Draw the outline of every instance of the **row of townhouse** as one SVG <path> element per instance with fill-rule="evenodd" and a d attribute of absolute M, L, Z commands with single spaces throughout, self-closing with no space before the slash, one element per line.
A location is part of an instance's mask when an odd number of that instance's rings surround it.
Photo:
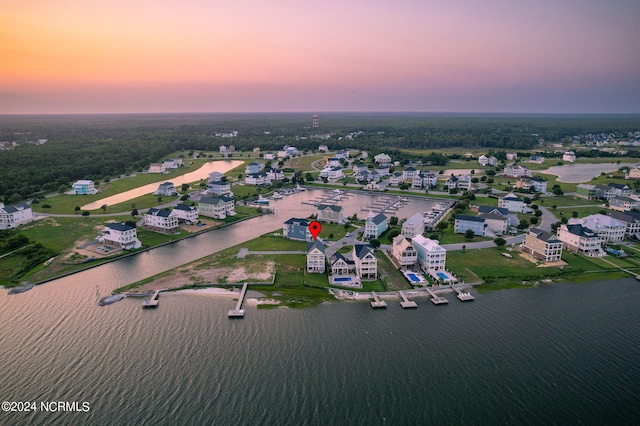
<path fill-rule="evenodd" d="M 450 190 L 456 189 L 464 191 L 469 191 L 472 189 L 471 178 L 469 175 L 459 175 L 458 177 L 454 176 L 449 177 L 446 182 L 447 189 Z"/>
<path fill-rule="evenodd" d="M 194 206 L 183 204 L 179 204 L 172 209 L 166 209 L 150 208 L 143 217 L 142 222 L 142 226 L 148 229 L 159 232 L 168 233 L 179 233 L 179 223 L 184 223 L 188 225 L 194 225 L 198 223 L 199 219 L 199 209 Z"/>
<path fill-rule="evenodd" d="M 411 269 L 418 267 L 424 272 L 436 279 L 442 279 L 441 272 L 446 270 L 446 249 L 440 245 L 438 240 L 433 240 L 420 235 L 410 239 L 405 238 L 403 235 L 399 235 L 393 239 L 392 250 L 392 256 L 396 264 L 400 269 Z"/>
<path fill-rule="evenodd" d="M 496 157 L 492 156 L 486 157 L 488 156 L 482 155 L 478 158 L 478 163 L 482 166 L 497 166 L 498 164 L 498 160 Z"/>
<path fill-rule="evenodd" d="M 524 177 L 532 177 L 532 173 L 530 169 L 520 165 L 512 165 L 504 168 L 503 175 L 507 177 L 513 177 L 517 178 Z"/>
<path fill-rule="evenodd" d="M 634 190 L 630 187 L 628 185 L 615 183 L 609 183 L 607 184 L 599 184 L 595 185 L 589 184 L 578 184 L 576 188 L 576 196 L 588 200 L 602 199 L 607 200 L 616 197 L 628 197 L 634 195 Z"/>
<path fill-rule="evenodd" d="M 374 253 L 374 249 L 369 244 L 355 244 L 351 252 L 347 255 L 336 252 L 329 260 L 330 273 L 335 276 L 345 276 L 354 275 L 360 279 L 369 280 L 374 280 L 378 277 L 377 270 L 377 259 Z M 326 257 L 324 244 L 317 239 L 307 243 L 306 256 L 306 269 L 308 273 L 324 273 L 326 270 L 327 257 Z"/>
<path fill-rule="evenodd" d="M 4 203 L 0 202 L 0 230 L 12 229 L 24 223 L 30 222 L 34 216 L 30 205 L 23 203 L 13 205 L 5 206 Z"/>

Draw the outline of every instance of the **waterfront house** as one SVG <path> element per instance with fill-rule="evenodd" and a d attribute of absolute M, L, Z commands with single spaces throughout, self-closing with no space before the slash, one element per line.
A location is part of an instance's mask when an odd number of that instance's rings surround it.
<path fill-rule="evenodd" d="M 236 214 L 234 200 L 229 197 L 222 196 L 220 197 L 202 197 L 199 201 L 199 212 L 201 215 L 217 219 L 224 219 L 228 216 L 233 216 Z"/>
<path fill-rule="evenodd" d="M 625 236 L 628 237 L 632 237 L 632 236 L 636 239 L 640 240 L 640 213 L 631 211 L 619 212 L 614 211 L 609 215 L 613 218 L 625 224 Z"/>
<path fill-rule="evenodd" d="M 506 153 L 506 159 L 509 161 L 513 161 L 517 159 L 518 155 L 516 152 L 510 152 Z"/>
<path fill-rule="evenodd" d="M 344 175 L 341 167 L 335 167 L 327 166 L 320 172 L 319 176 L 322 178 L 326 178 L 329 182 L 334 182 L 341 179 L 345 177 Z"/>
<path fill-rule="evenodd" d="M 419 173 L 415 175 L 412 180 L 411 185 L 412 188 L 422 188 L 423 186 L 424 177 L 425 177 L 423 173 Z"/>
<path fill-rule="evenodd" d="M 525 236 L 525 240 L 521 246 L 522 251 L 530 254 L 537 259 L 541 260 L 544 262 L 553 262 L 561 260 L 562 252 L 563 242 L 554 235 L 537 228 L 531 228 Z"/>
<path fill-rule="evenodd" d="M 485 236 L 486 232 L 487 226 L 484 219 L 479 217 L 472 216 L 456 215 L 455 219 L 454 228 L 454 232 L 464 234 L 467 230 L 471 229 L 474 233 L 474 235 L 481 236 Z"/>
<path fill-rule="evenodd" d="M 378 238 L 384 231 L 388 229 L 388 224 L 387 217 L 381 213 L 376 215 L 371 212 L 365 222 L 364 239 Z"/>
<path fill-rule="evenodd" d="M 580 224 L 585 227 L 596 233 L 603 238 L 604 243 L 618 242 L 624 240 L 626 225 L 623 223 L 610 216 L 599 214 L 595 214 L 580 219 L 578 218 L 572 218 L 567 222 L 570 224 Z"/>
<path fill-rule="evenodd" d="M 342 224 L 345 222 L 344 217 L 344 212 L 342 207 L 340 206 L 324 204 L 319 204 L 317 207 L 317 220 L 320 222 L 335 223 Z"/>
<path fill-rule="evenodd" d="M 446 250 L 440 245 L 438 240 L 434 240 L 421 236 L 417 236 L 410 241 L 417 253 L 417 261 L 422 270 L 429 274 L 436 271 L 445 270 L 446 258 Z"/>
<path fill-rule="evenodd" d="M 498 203 L 498 207 L 507 209 L 511 212 L 527 213 L 531 212 L 531 208 L 525 203 L 523 199 L 517 196 L 513 193 L 509 193 L 504 196 L 499 197 Z"/>
<path fill-rule="evenodd" d="M 567 151 L 563 153 L 562 160 L 568 162 L 575 162 L 576 160 L 576 154 L 572 151 Z"/>
<path fill-rule="evenodd" d="M 488 165 L 491 166 L 498 166 L 498 159 L 494 156 L 490 156 L 488 159 Z"/>
<path fill-rule="evenodd" d="M 308 273 L 325 273 L 325 265 L 326 261 L 325 250 L 323 243 L 319 242 L 321 241 L 317 239 L 312 242 L 307 242 L 306 257 L 306 267 Z"/>
<path fill-rule="evenodd" d="M 460 175 L 458 178 L 457 187 L 459 190 L 464 191 L 470 191 L 472 188 L 471 177 L 468 175 Z"/>
<path fill-rule="evenodd" d="M 587 200 L 596 200 L 599 196 L 599 192 L 598 188 L 594 185 L 588 184 L 578 184 L 576 188 L 576 197 L 581 198 Z"/>
<path fill-rule="evenodd" d="M 302 218 L 291 218 L 284 222 L 283 227 L 283 237 L 289 239 L 309 242 L 313 241 L 313 237 L 308 227 L 310 222 L 306 219 Z"/>
<path fill-rule="evenodd" d="M 410 241 L 401 234 L 393 238 L 392 251 L 392 255 L 397 265 L 401 268 L 409 268 L 416 264 L 417 260 L 417 252 Z"/>
<path fill-rule="evenodd" d="M 138 240 L 136 228 L 127 225 L 121 222 L 116 222 L 107 224 L 102 234 L 98 237 L 98 241 L 103 244 L 107 244 L 121 247 L 123 249 L 136 249 L 141 247 L 141 242 Z"/>
<path fill-rule="evenodd" d="M 408 218 L 402 225 L 402 235 L 406 238 L 411 239 L 418 235 L 422 235 L 424 231 L 424 217 L 421 213 L 416 213 Z"/>
<path fill-rule="evenodd" d="M 381 177 L 388 176 L 390 173 L 390 169 L 388 165 L 383 165 L 376 167 L 374 171 Z"/>
<path fill-rule="evenodd" d="M 380 154 L 374 156 L 374 162 L 381 166 L 387 165 L 385 166 L 387 166 L 391 164 L 392 160 L 392 158 L 388 155 L 384 153 L 380 153 Z"/>
<path fill-rule="evenodd" d="M 617 196 L 608 200 L 610 209 L 618 211 L 629 211 L 633 209 L 637 209 L 640 205 L 638 200 L 629 197 L 623 196 Z"/>
<path fill-rule="evenodd" d="M 165 173 L 166 171 L 166 169 L 164 163 L 151 163 L 149 169 L 148 173 Z"/>
<path fill-rule="evenodd" d="M 263 158 L 266 160 L 273 160 L 277 157 L 276 156 L 275 154 L 271 152 L 266 152 L 268 153 L 265 153 Z"/>
<path fill-rule="evenodd" d="M 596 184 L 595 186 L 598 193 L 598 198 L 605 199 L 603 200 L 608 200 L 616 196 L 616 188 L 612 187 L 607 184 Z"/>
<path fill-rule="evenodd" d="M 538 155 L 531 155 L 529 161 L 531 163 L 539 164 L 543 164 L 545 160 L 545 157 Z"/>
<path fill-rule="evenodd" d="M 330 270 L 332 275 L 340 275 L 344 276 L 349 275 L 355 272 L 355 262 L 346 256 L 341 253 L 337 251 L 329 259 L 330 266 Z"/>
<path fill-rule="evenodd" d="M 268 176 L 264 173 L 256 173 L 252 174 L 246 175 L 245 179 L 245 183 L 246 185 L 255 186 L 259 186 L 268 185 L 272 182 L 268 179 Z"/>
<path fill-rule="evenodd" d="M 285 176 L 283 171 L 276 168 L 267 168 L 265 171 L 267 180 L 272 182 L 275 181 L 281 181 L 283 180 Z"/>
<path fill-rule="evenodd" d="M 629 168 L 629 172 L 627 173 L 625 177 L 626 179 L 639 180 L 640 178 L 640 164 L 639 164 Z"/>
<path fill-rule="evenodd" d="M 450 191 L 457 188 L 459 179 L 457 177 L 453 176 L 452 176 L 447 179 L 446 184 L 447 189 Z"/>
<path fill-rule="evenodd" d="M 171 210 L 171 215 L 177 218 L 179 223 L 184 223 L 188 225 L 194 225 L 198 223 L 198 208 L 194 206 L 184 204 L 180 203 Z"/>
<path fill-rule="evenodd" d="M 171 214 L 171 210 L 165 209 L 149 208 L 147 212 L 143 217 L 143 226 L 148 229 L 158 232 L 173 234 L 179 232 L 178 219 L 176 216 Z"/>
<path fill-rule="evenodd" d="M 216 171 L 212 172 L 208 175 L 208 181 L 209 183 L 214 182 L 219 182 L 223 180 L 224 176 L 224 174 Z"/>
<path fill-rule="evenodd" d="M 482 155 L 478 158 L 478 162 L 480 166 L 487 166 L 489 161 L 488 157 L 484 155 Z"/>
<path fill-rule="evenodd" d="M 371 246 L 367 244 L 355 244 L 353 250 L 352 257 L 354 261 L 357 275 L 362 279 L 376 280 L 377 276 L 377 259 Z"/>
<path fill-rule="evenodd" d="M 220 180 L 221 181 L 209 181 L 206 187 L 206 191 L 205 191 L 208 195 L 223 196 L 232 196 L 231 185 L 229 182 Z"/>
<path fill-rule="evenodd" d="M 352 170 L 353 172 L 353 176 L 356 180 L 360 180 L 362 175 L 366 173 L 368 173 L 368 169 L 366 165 L 363 163 L 359 163 L 354 165 L 353 166 Z"/>
<path fill-rule="evenodd" d="M 92 195 L 98 192 L 93 181 L 91 180 L 77 180 L 72 186 L 72 193 L 78 195 Z"/>
<path fill-rule="evenodd" d="M 11 229 L 16 227 L 23 223 L 26 223 L 33 220 L 33 213 L 30 205 L 23 203 L 13 205 L 5 206 L 4 203 L 0 202 L 0 230 Z"/>
<path fill-rule="evenodd" d="M 632 188 L 627 185 L 623 184 L 615 183 L 609 183 L 608 186 L 613 189 L 615 194 L 614 196 L 629 196 L 633 195 L 634 191 Z"/>
<path fill-rule="evenodd" d="M 602 237 L 593 231 L 580 224 L 562 224 L 558 230 L 558 239 L 563 242 L 563 247 L 569 251 L 578 254 L 590 256 L 595 256 L 599 257 L 604 255 L 604 252 L 601 246 L 604 241 Z"/>
<path fill-rule="evenodd" d="M 516 166 L 508 166 L 504 168 L 504 173 L 503 171 L 504 176 L 509 177 L 513 177 L 517 178 L 522 177 L 529 177 L 533 176 L 531 170 L 525 167 L 518 165 Z"/>
<path fill-rule="evenodd" d="M 154 193 L 154 195 L 161 196 L 173 196 L 177 195 L 177 192 L 175 187 L 173 183 L 171 182 L 165 182 L 161 184 L 160 184 L 158 188 Z"/>

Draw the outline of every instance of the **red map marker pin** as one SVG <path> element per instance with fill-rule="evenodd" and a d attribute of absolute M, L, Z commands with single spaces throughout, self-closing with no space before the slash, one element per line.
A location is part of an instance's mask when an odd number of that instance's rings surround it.
<path fill-rule="evenodd" d="M 310 232 L 316 241 L 317 237 L 321 231 L 322 226 L 319 222 L 315 221 L 314 221 L 310 223 L 308 227 Z"/>

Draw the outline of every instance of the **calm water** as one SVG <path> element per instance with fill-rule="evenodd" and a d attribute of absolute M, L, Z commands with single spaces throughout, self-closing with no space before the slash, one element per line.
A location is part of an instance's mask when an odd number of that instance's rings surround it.
<path fill-rule="evenodd" d="M 568 183 L 579 183 L 586 182 L 602 173 L 613 172 L 624 166 L 630 167 L 636 164 L 634 163 L 610 163 L 588 164 L 574 164 L 565 164 L 561 166 L 553 166 L 548 169 L 544 173 L 552 174 L 558 176 L 558 181 Z"/>
<path fill-rule="evenodd" d="M 95 302 L 109 290 L 227 246 L 235 240 L 275 229 L 291 212 L 304 213 L 299 200 L 313 193 L 273 203 L 279 213 L 257 219 L 248 226 L 227 228 L 42 285 L 26 293 L 11 296 L 0 291 L 0 394 L 1 400 L 42 401 L 89 401 L 88 413 L 0 413 L 1 425 L 32 424 L 273 425 L 477 424 L 637 424 L 640 399 L 640 283 L 632 279 L 584 284 L 558 284 L 478 295 L 475 302 L 463 304 L 449 295 L 450 305 L 434 307 L 425 299 L 418 299 L 419 309 L 404 312 L 397 302 L 389 301 L 389 309 L 375 311 L 365 302 L 336 302 L 305 310 L 258 310 L 247 305 L 244 320 L 228 320 L 227 313 L 235 304 L 231 299 L 193 293 L 161 295 L 159 309 L 144 312 L 139 299 L 128 299 L 102 308 Z M 350 199 L 347 214 L 353 214 L 367 199 Z"/>

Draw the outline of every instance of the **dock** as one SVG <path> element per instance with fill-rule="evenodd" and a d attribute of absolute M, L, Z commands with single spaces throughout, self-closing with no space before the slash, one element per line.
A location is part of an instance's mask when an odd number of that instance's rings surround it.
<path fill-rule="evenodd" d="M 443 304 L 447 304 L 448 300 L 435 294 L 431 289 L 427 287 L 426 289 L 427 291 L 431 296 L 431 302 L 436 305 Z"/>
<path fill-rule="evenodd" d="M 457 298 L 463 302 L 467 301 L 471 301 L 475 300 L 474 296 L 467 292 L 464 292 L 456 288 L 452 285 L 451 284 L 451 288 L 457 293 Z"/>
<path fill-rule="evenodd" d="M 239 318 L 244 317 L 244 311 L 245 310 L 241 309 L 244 298 L 248 287 L 248 283 L 244 283 L 237 303 L 235 309 L 229 310 L 228 315 L 228 317 L 233 318 Z"/>
<path fill-rule="evenodd" d="M 386 302 L 380 300 L 376 292 L 372 290 L 371 294 L 374 300 L 375 301 L 371 302 L 371 306 L 374 308 L 386 308 L 387 306 Z"/>
<path fill-rule="evenodd" d="M 142 304 L 142 308 L 155 308 L 158 306 L 159 302 L 158 297 L 161 290 L 156 290 L 150 298 L 144 300 Z"/>
<path fill-rule="evenodd" d="M 417 303 L 414 301 L 409 300 L 406 296 L 403 291 L 399 291 L 399 294 L 403 301 L 401 303 L 401 307 L 404 309 L 413 308 L 417 308 Z"/>

